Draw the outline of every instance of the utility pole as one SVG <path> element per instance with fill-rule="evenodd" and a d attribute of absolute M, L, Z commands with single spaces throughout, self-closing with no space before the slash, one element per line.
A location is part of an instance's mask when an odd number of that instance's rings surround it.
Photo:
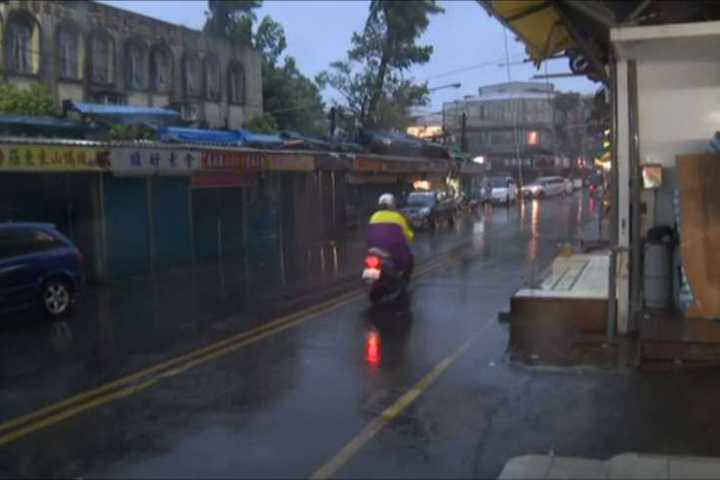
<path fill-rule="evenodd" d="M 467 113 L 463 111 L 461 119 L 461 150 L 463 153 L 468 151 L 467 138 L 466 134 L 467 122 Z"/>
<path fill-rule="evenodd" d="M 329 136 L 333 138 L 336 127 L 336 109 L 333 105 L 330 110 L 329 115 L 330 115 L 330 119 Z"/>

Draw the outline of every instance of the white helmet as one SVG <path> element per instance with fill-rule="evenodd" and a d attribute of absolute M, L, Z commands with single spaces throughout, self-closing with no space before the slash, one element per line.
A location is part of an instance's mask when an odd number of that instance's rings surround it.
<path fill-rule="evenodd" d="M 393 209 L 396 207 L 396 199 L 392 193 L 383 193 L 379 198 L 378 202 L 378 206 Z"/>

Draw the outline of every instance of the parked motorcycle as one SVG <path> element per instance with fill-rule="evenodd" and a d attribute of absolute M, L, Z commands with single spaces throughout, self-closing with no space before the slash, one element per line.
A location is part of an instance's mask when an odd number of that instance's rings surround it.
<path fill-rule="evenodd" d="M 368 293 L 368 297 L 371 303 L 379 303 L 383 298 L 392 296 L 395 301 L 407 288 L 408 280 L 404 272 L 398 269 L 395 265 L 390 254 L 383 250 L 376 248 L 370 248 L 365 257 L 365 268 L 362 275 L 362 279 L 369 285 L 370 289 Z"/>

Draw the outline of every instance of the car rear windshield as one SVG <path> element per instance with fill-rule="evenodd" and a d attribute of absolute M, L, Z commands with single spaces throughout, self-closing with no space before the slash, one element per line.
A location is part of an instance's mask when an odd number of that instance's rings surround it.
<path fill-rule="evenodd" d="M 408 206 L 423 206 L 432 205 L 434 201 L 435 195 L 434 193 L 412 193 L 408 196 L 408 200 L 407 202 Z"/>

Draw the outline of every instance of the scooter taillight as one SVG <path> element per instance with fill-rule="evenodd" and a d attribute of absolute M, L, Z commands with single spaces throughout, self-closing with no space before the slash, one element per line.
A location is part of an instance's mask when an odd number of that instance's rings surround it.
<path fill-rule="evenodd" d="M 381 263 L 381 259 L 379 256 L 373 255 L 366 255 L 365 260 L 365 264 L 367 268 L 376 269 L 380 268 Z"/>

